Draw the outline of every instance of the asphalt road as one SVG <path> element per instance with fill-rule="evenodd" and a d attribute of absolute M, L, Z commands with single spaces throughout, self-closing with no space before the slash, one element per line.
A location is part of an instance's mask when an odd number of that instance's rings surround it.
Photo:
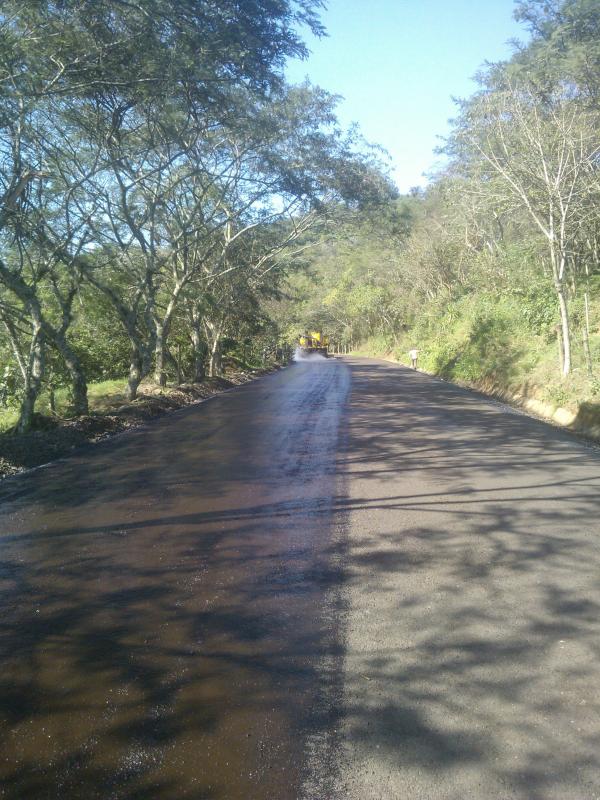
<path fill-rule="evenodd" d="M 345 757 L 338 784 L 342 798 L 378 800 L 591 800 L 600 796 L 600 450 L 575 440 L 566 433 L 446 383 L 381 362 L 352 362 L 352 393 L 347 415 L 348 442 L 338 468 L 346 477 L 344 498 L 349 516 L 347 567 L 347 622 L 345 630 L 343 750 Z"/>
<path fill-rule="evenodd" d="M 385 362 L 332 359 L 299 364 L 27 475 L 5 481 L 0 488 L 0 788 L 1 797 L 233 800 L 405 800 L 502 800 L 591 800 L 600 796 L 600 450 L 556 429 L 455 387 Z"/>

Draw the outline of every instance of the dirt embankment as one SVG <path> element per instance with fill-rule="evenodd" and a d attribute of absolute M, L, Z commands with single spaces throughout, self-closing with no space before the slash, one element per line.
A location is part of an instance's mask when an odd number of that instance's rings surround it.
<path fill-rule="evenodd" d="M 590 402 L 578 402 L 571 408 L 548 403 L 539 397 L 540 392 L 537 387 L 526 385 L 515 387 L 506 387 L 490 381 L 479 382 L 458 382 L 459 384 L 499 399 L 509 404 L 523 409 L 538 417 L 551 421 L 558 425 L 569 429 L 585 437 L 600 442 L 600 403 Z"/>
<path fill-rule="evenodd" d="M 267 368 L 262 370 L 229 372 L 226 378 L 209 378 L 201 383 L 187 384 L 172 388 L 163 388 L 153 385 L 142 385 L 139 396 L 135 401 L 117 404 L 107 410 L 72 419 L 64 419 L 35 415 L 35 429 L 25 434 L 7 433 L 0 435 L 0 479 L 65 456 L 82 445 L 100 441 L 110 436 L 141 425 L 156 417 L 206 399 L 271 371 Z"/>

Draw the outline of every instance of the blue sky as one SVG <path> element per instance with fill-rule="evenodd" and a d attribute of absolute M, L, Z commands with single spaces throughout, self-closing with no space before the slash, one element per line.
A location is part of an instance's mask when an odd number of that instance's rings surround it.
<path fill-rule="evenodd" d="M 471 78 L 485 61 L 497 61 L 510 56 L 509 38 L 527 39 L 527 32 L 512 19 L 513 0 L 328 0 L 328 10 L 321 16 L 330 36 L 320 40 L 304 36 L 312 53 L 307 61 L 290 63 L 287 72 L 289 80 L 296 83 L 305 77 L 333 93 L 343 95 L 338 114 L 344 126 L 357 121 L 367 140 L 383 145 L 391 154 L 394 166 L 393 175 L 401 191 L 426 183 L 423 173 L 432 170 L 439 158 L 432 152 L 448 129 L 448 120 L 455 113 L 451 97 L 468 97 L 477 87 Z"/>

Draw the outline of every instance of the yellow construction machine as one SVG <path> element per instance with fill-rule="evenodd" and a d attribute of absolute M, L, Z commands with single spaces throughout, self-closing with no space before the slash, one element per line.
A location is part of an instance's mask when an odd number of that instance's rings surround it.
<path fill-rule="evenodd" d="M 320 331 L 313 331 L 303 333 L 298 340 L 300 348 L 303 354 L 311 354 L 316 353 L 327 357 L 328 353 L 328 337 Z"/>

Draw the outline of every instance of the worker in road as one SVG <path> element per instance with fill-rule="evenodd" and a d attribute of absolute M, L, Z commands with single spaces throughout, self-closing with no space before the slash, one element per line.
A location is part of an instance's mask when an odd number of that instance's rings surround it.
<path fill-rule="evenodd" d="M 409 351 L 409 356 L 411 360 L 411 364 L 412 368 L 416 370 L 417 368 L 418 350 L 414 348 Z"/>

